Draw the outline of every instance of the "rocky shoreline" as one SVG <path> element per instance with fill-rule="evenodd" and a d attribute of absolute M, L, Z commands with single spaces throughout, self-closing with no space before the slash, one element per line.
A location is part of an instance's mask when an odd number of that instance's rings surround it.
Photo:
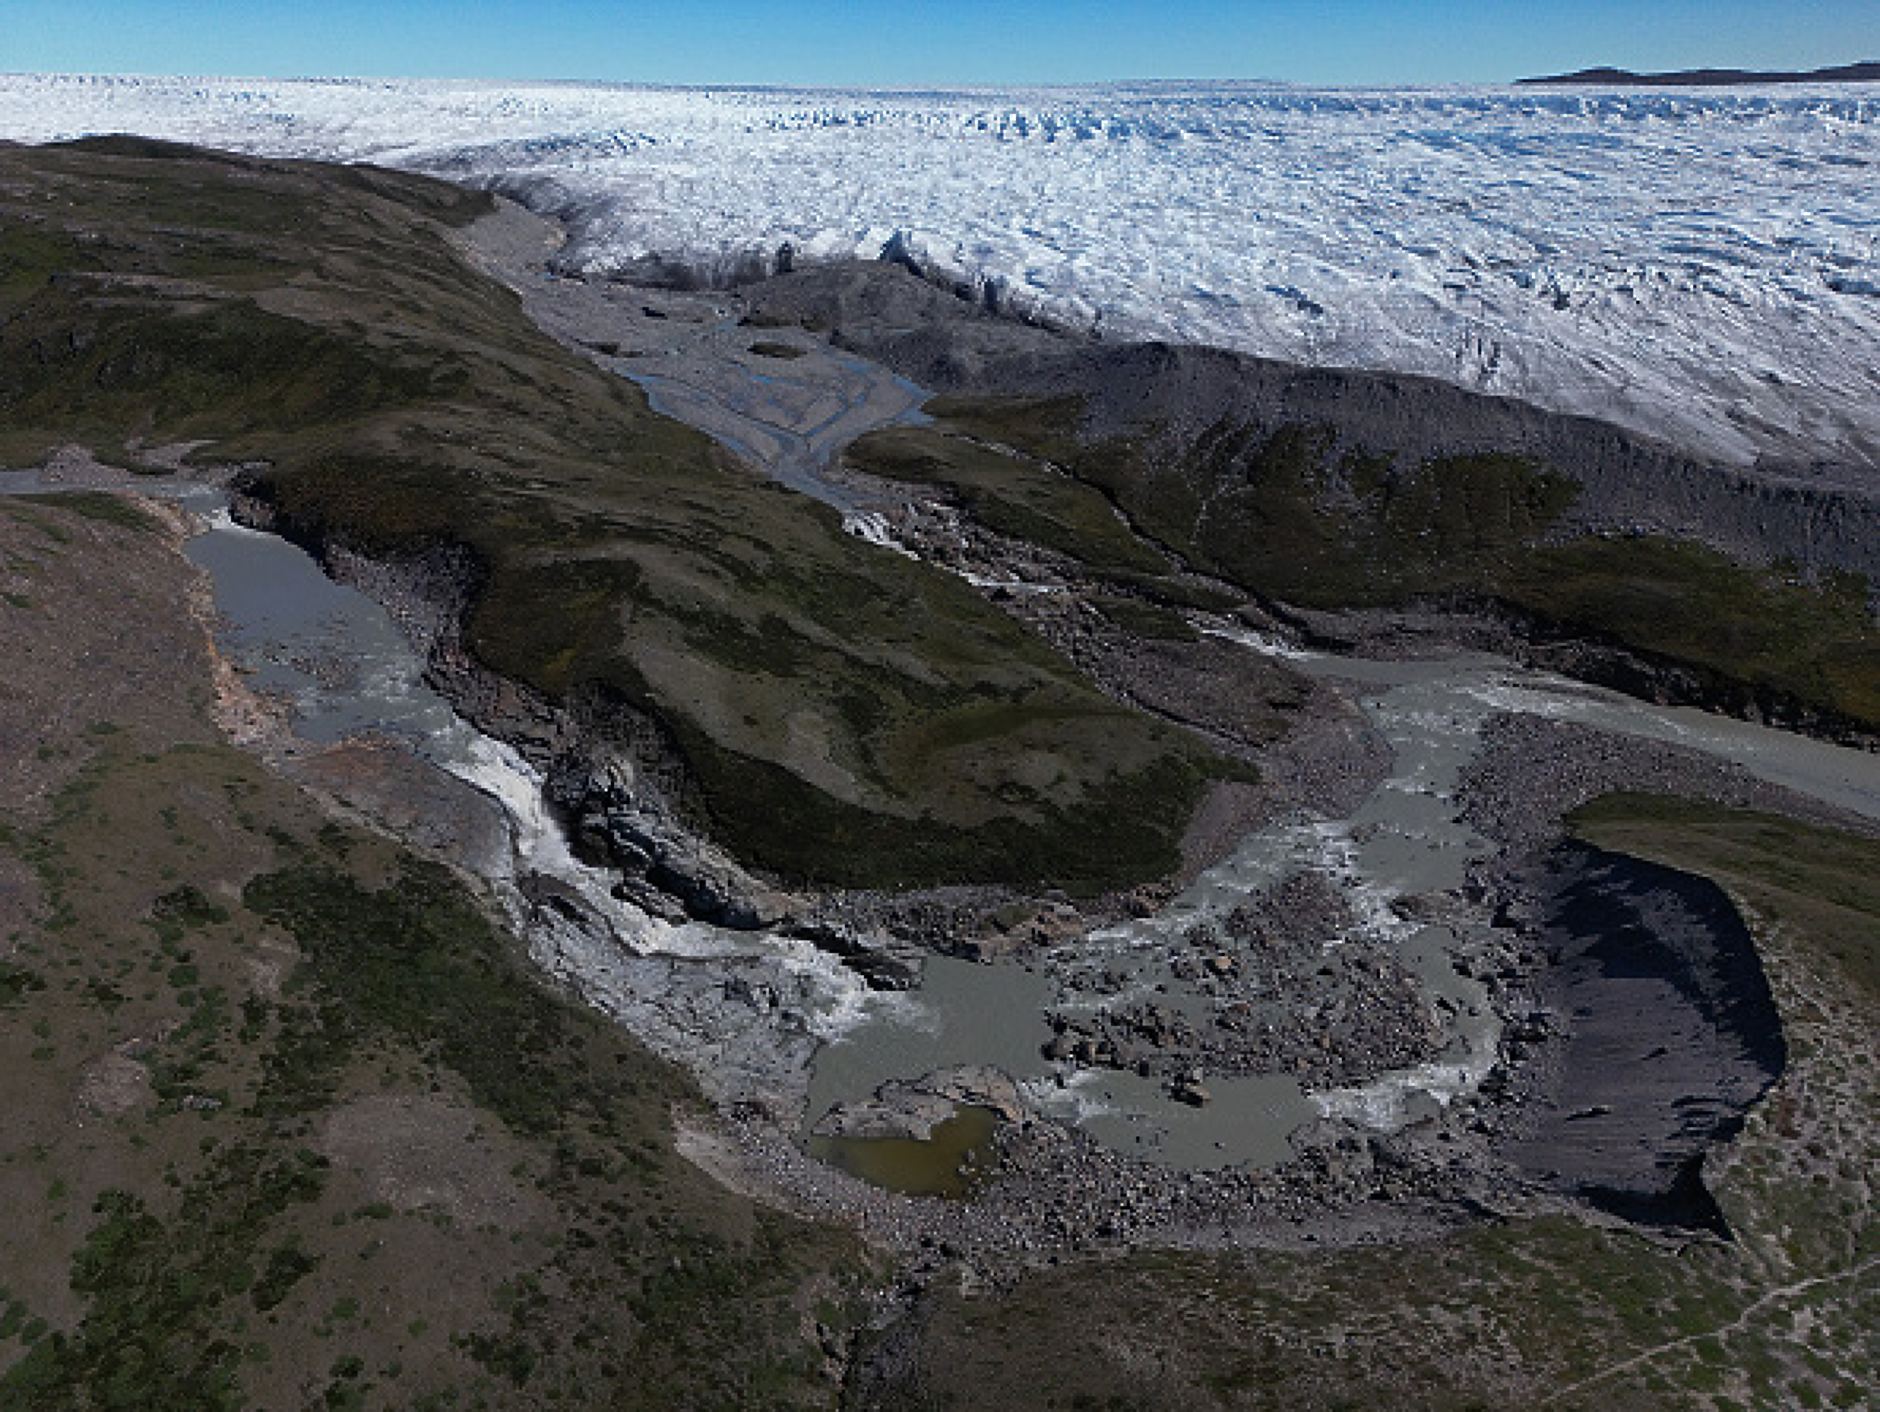
<path fill-rule="evenodd" d="M 1759 725 L 1768 725 L 1856 749 L 1880 752 L 1880 736 L 1857 723 L 1810 706 L 1775 688 L 1725 680 L 1690 665 L 1660 659 L 1613 642 L 1594 641 L 1557 630 L 1497 602 L 1467 605 L 1432 604 L 1416 609 L 1315 612 L 1291 605 L 1263 604 L 1301 644 L 1318 650 L 1389 659 L 1463 648 L 1502 655 L 1539 670 L 1549 671 L 1657 705 L 1686 706 Z"/>
<path fill-rule="evenodd" d="M 1547 992 L 1548 952 L 1532 861 L 1557 839 L 1563 811 L 1603 786 L 1658 787 L 1817 817 L 1831 812 L 1696 756 L 1526 717 L 1496 716 L 1460 793 L 1467 819 L 1495 845 L 1459 896 L 1405 900 L 1430 916 L 1452 909 L 1497 919 L 1451 958 L 1458 971 L 1480 980 L 1505 1032 L 1498 1063 L 1478 1091 L 1388 1135 L 1327 1118 L 1294 1133 L 1292 1159 L 1265 1169 L 1184 1170 L 1129 1158 L 1021 1104 L 998 1131 L 996 1174 L 971 1203 L 901 1196 L 869 1186 L 806 1155 L 783 1070 L 808 1066 L 807 1039 L 711 1061 L 753 1078 L 714 1086 L 726 1102 L 682 1119 L 682 1149 L 722 1180 L 786 1208 L 851 1225 L 906 1254 L 910 1290 L 944 1266 L 995 1281 L 1077 1249 L 1130 1246 L 1300 1245 L 1399 1238 L 1492 1212 L 1586 1208 L 1574 1188 L 1534 1178 L 1535 1113 L 1560 1095 L 1569 1036 Z M 734 929 L 775 928 L 835 955 L 875 989 L 910 985 L 926 952 L 1040 960 L 1100 923 L 1156 910 L 1181 880 L 1076 908 L 1060 897 L 1020 898 L 1003 889 L 947 889 L 915 896 L 851 893 L 811 899 L 784 896 L 684 829 L 671 797 L 684 789 L 655 727 L 623 730 L 612 702 L 604 729 L 485 672 L 458 645 L 454 624 L 474 586 L 475 566 L 450 558 L 389 564 L 319 544 L 327 569 L 385 605 L 429 661 L 432 680 L 466 718 L 534 761 L 584 853 L 621 870 L 621 896 L 667 923 L 696 919 Z M 1205 1103 L 1207 1075 L 1288 1071 L 1315 1085 L 1350 1083 L 1431 1055 L 1442 1029 L 1394 957 L 1352 946 L 1327 963 L 1313 941 L 1349 922 L 1304 876 L 1285 879 L 1214 931 L 1192 930 L 1177 979 L 1209 987 L 1229 1006 L 1305 986 L 1345 997 L 1348 1016 L 1327 1031 L 1301 1019 L 1236 1036 L 1232 1023 L 1208 1036 L 1150 1002 L 1114 1007 L 1098 1021 L 1061 1017 L 1052 1056 L 1070 1066 L 1143 1071 Z M 1105 688 L 1262 763 L 1263 786 L 1220 800 L 1198 829 L 1187 878 L 1256 822 L 1300 810 L 1336 818 L 1377 786 L 1389 753 L 1344 686 L 1297 677 L 1286 722 L 1222 716 L 1236 673 L 1259 672 L 1241 691 L 1272 694 L 1291 674 L 1205 637 L 1188 643 L 1143 639 L 1078 611 L 1078 586 L 1065 565 L 969 530 L 956 566 L 990 580 L 986 591 L 1082 665 Z M 762 984 L 697 976 L 653 1006 L 679 1048 L 687 1021 L 709 1010 L 718 1033 L 789 1008 Z M 1368 648 L 1458 641 L 1456 618 L 1412 615 L 1386 627 L 1264 621 L 1261 629 L 1359 633 Z M 980 1101 L 987 1090 L 939 1075 L 902 1096 L 930 1119 L 934 1091 Z M 570 900 L 541 883 L 527 896 L 539 919 L 566 926 Z M 240 518 L 266 526 L 267 507 L 248 502 Z M 1060 590 L 1014 593 L 1013 582 Z"/>
<path fill-rule="evenodd" d="M 1075 1250 L 1127 1246 L 1303 1245 L 1396 1238 L 1497 1211 L 1585 1209 L 1576 1190 L 1534 1180 L 1537 1124 L 1530 1115 L 1563 1092 L 1566 1030 L 1545 997 L 1550 954 L 1530 919 L 1542 910 L 1530 864 L 1559 838 L 1561 816 L 1576 803 L 1613 787 L 1659 789 L 1845 824 L 1847 816 L 1693 753 L 1525 715 L 1494 717 L 1461 791 L 1467 817 L 1497 848 L 1472 874 L 1469 901 L 1496 914 L 1495 944 L 1456 962 L 1486 979 L 1508 1026 L 1502 1060 L 1477 1097 L 1388 1137 L 1327 1120 L 1294 1135 L 1295 1158 L 1267 1171 L 1185 1171 L 1126 1159 L 1072 1128 L 1032 1115 L 1000 1129 L 995 1179 L 969 1203 L 901 1196 L 870 1186 L 807 1156 L 786 1113 L 767 1103 L 736 1102 L 683 1120 L 685 1150 L 722 1180 L 799 1213 L 840 1221 L 907 1255 L 909 1291 L 944 1267 L 996 1282 Z M 448 571 L 379 564 L 341 552 L 333 569 L 383 602 L 430 647 L 441 684 L 487 729 L 545 751 L 578 738 L 579 729 L 507 684 L 488 680 L 448 651 Z M 960 936 L 1013 899 L 962 888 L 947 896 L 835 896 L 790 924 L 852 960 L 873 985 L 908 983 L 924 949 L 961 950 Z M 1339 927 L 1337 899 L 1317 895 L 1310 880 L 1293 878 L 1235 918 L 1232 934 L 1191 936 L 1195 968 L 1219 981 L 1256 976 L 1270 987 L 1320 979 L 1308 935 Z M 1263 1037 L 1250 1071 L 1292 1058 L 1312 1078 L 1341 1082 L 1428 1051 L 1430 1017 L 1414 1004 L 1379 1020 L 1373 1043 L 1327 1054 L 1306 1030 Z M 1115 1036 L 1161 1037 L 1156 1068 L 1179 1086 L 1189 1066 L 1229 1071 L 1235 1063 L 1175 1033 L 1149 1009 L 1118 1014 L 1108 1033 L 1085 1033 L 1066 1023 L 1057 1038 L 1069 1058 L 1133 1068 L 1134 1055 Z M 1335 808 L 1374 785 L 1380 763 L 1375 735 L 1323 731 L 1325 716 L 1307 715 L 1316 727 L 1282 743 L 1298 757 L 1289 781 L 1314 781 L 1337 759 L 1322 803 Z M 1033 953 L 1090 927 L 1091 916 L 1047 900 L 1019 931 L 985 954 Z M 1341 956 L 1344 975 L 1398 994 L 1405 977 L 1383 957 Z M 692 1002 L 762 1008 L 761 999 L 732 987 Z"/>

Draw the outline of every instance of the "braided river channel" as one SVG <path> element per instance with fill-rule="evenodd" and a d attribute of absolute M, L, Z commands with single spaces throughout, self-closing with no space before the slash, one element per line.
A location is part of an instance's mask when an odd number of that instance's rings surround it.
<path fill-rule="evenodd" d="M 1456 782 L 1496 713 L 1528 713 L 1683 746 L 1838 808 L 1880 820 L 1880 756 L 1730 719 L 1650 705 L 1480 654 L 1389 662 L 1307 653 L 1241 633 L 1245 651 L 1285 654 L 1297 668 L 1350 691 L 1392 751 L 1389 775 L 1351 814 L 1334 817 L 1303 811 L 1251 833 L 1156 913 L 1065 940 L 1018 963 L 926 957 L 918 987 L 876 991 L 840 960 L 798 937 L 658 919 L 613 896 L 611 877 L 577 859 L 544 800 L 538 768 L 506 744 L 478 733 L 425 682 L 425 663 L 379 604 L 330 578 L 297 546 L 232 522 L 218 490 L 140 479 L 136 488 L 182 501 L 203 523 L 187 553 L 213 580 L 218 646 L 253 689 L 283 705 L 302 755 L 368 739 L 466 783 L 500 807 L 499 845 L 458 859 L 489 878 L 539 963 L 658 1051 L 686 1065 L 719 1103 L 761 1102 L 807 1129 L 835 1105 L 865 1102 L 880 1085 L 958 1066 L 993 1066 L 1015 1080 L 1027 1112 L 1080 1126 L 1105 1146 L 1180 1168 L 1275 1163 L 1289 1155 L 1288 1135 L 1326 1115 L 1385 1133 L 1473 1091 L 1495 1063 L 1500 1024 L 1477 983 L 1451 962 L 1488 917 L 1453 908 L 1427 923 L 1398 900 L 1461 890 L 1468 865 L 1486 846 L 1460 818 Z M 1057 1018 L 1152 995 L 1162 1010 L 1204 1021 L 1211 1000 L 1203 980 L 1177 981 L 1155 962 L 1198 924 L 1218 925 L 1234 908 L 1282 876 L 1313 872 L 1343 900 L 1359 934 L 1325 938 L 1327 951 L 1357 940 L 1387 948 L 1416 979 L 1440 1036 L 1426 1059 L 1355 1085 L 1308 1090 L 1288 1076 L 1207 1076 L 1208 1103 L 1185 1103 L 1161 1081 L 1123 1069 L 1075 1068 L 1046 1057 Z M 1258 996 L 1258 1006 L 1313 1005 L 1311 995 Z M 58 489 L 13 472 L 0 490 Z M 889 552 L 857 538 L 856 553 Z"/>

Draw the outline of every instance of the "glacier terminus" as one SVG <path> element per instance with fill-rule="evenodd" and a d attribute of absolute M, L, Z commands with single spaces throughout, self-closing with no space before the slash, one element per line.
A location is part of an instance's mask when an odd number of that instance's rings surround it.
<path fill-rule="evenodd" d="M 1859 85 L 1716 91 L 1477 88 L 1315 89 L 1244 83 L 1178 83 L 1014 90 L 910 91 L 669 88 L 485 81 L 261 80 L 14 75 L 0 77 L 0 135 L 33 142 L 124 130 L 268 155 L 368 161 L 493 188 L 565 221 L 574 234 L 562 262 L 570 271 L 712 285 L 812 260 L 894 257 L 1002 309 L 1097 335 L 1207 343 L 1299 363 L 1414 373 L 1613 422 L 1725 464 L 1857 468 L 1880 462 L 1880 98 Z"/>

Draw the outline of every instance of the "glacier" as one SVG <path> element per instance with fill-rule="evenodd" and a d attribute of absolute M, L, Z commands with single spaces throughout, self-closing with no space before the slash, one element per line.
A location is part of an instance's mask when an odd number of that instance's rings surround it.
<path fill-rule="evenodd" d="M 1615 422 L 1716 462 L 1857 471 L 1880 466 L 1880 92 L 1859 85 L 1713 91 L 1476 88 L 1314 89 L 1252 83 L 1171 83 L 1014 90 L 898 91 L 679 88 L 567 83 L 0 75 L 0 138 L 32 142 L 124 131 L 269 155 L 375 162 L 500 190 L 569 223 L 567 269 L 715 283 L 810 260 L 895 257 L 1007 311 L 1106 337 L 1208 343 L 1293 362 L 1418 374 Z"/>

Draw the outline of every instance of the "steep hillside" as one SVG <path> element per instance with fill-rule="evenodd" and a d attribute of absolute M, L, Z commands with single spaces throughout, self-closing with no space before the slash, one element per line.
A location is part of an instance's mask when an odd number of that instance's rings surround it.
<path fill-rule="evenodd" d="M 1088 889 L 1139 881 L 1173 867 L 1176 843 L 1208 777 L 1227 766 L 1178 733 L 1098 696 L 1069 665 L 955 579 L 845 537 L 833 512 L 770 485 L 689 429 L 649 412 L 640 391 L 560 348 L 524 319 L 514 295 L 461 260 L 450 232 L 488 209 L 487 199 L 436 182 L 378 171 L 226 157 L 128 138 L 0 153 L 0 457 L 20 465 L 58 444 L 80 442 L 109 459 L 133 459 L 141 445 L 195 440 L 197 463 L 245 462 L 244 486 L 281 530 L 325 552 L 343 547 L 383 561 L 448 563 L 463 604 L 462 640 L 476 664 L 522 686 L 577 725 L 566 750 L 635 750 L 671 782 L 676 804 L 743 858 L 792 882 L 884 884 L 997 881 Z"/>
<path fill-rule="evenodd" d="M 1870 734 L 1880 727 L 1880 638 L 1868 600 L 1880 563 L 1880 507 L 1872 480 L 1854 469 L 1808 475 L 1707 465 L 1617 428 L 1421 379 L 1281 365 L 1214 349 L 1092 342 L 1002 320 L 899 269 L 852 267 L 791 274 L 750 292 L 754 318 L 803 322 L 947 395 L 930 405 L 935 425 L 874 435 L 851 450 L 851 465 L 890 476 L 975 458 L 1003 463 L 1005 483 L 1016 487 L 1044 466 L 1103 492 L 1143 534 L 1200 568 L 1281 605 L 1326 610 L 1435 606 L 1490 614 L 1534 642 L 1594 649 L 1553 654 L 1563 665 L 1621 686 L 1836 732 Z"/>
<path fill-rule="evenodd" d="M 480 893 L 441 866 L 343 821 L 222 738 L 210 713 L 220 689 L 205 627 L 206 593 L 166 526 L 113 497 L 62 495 L 33 502 L 0 497 L 0 579 L 8 668 L 0 715 L 0 1035 L 8 1118 L 0 1141 L 0 1409 L 110 1408 L 687 1406 L 823 1405 L 828 1397 L 817 1319 L 840 1321 L 868 1259 L 848 1238 L 776 1216 L 718 1187 L 673 1151 L 672 1111 L 705 1101 L 682 1075 L 584 1007 L 551 994 Z"/>

